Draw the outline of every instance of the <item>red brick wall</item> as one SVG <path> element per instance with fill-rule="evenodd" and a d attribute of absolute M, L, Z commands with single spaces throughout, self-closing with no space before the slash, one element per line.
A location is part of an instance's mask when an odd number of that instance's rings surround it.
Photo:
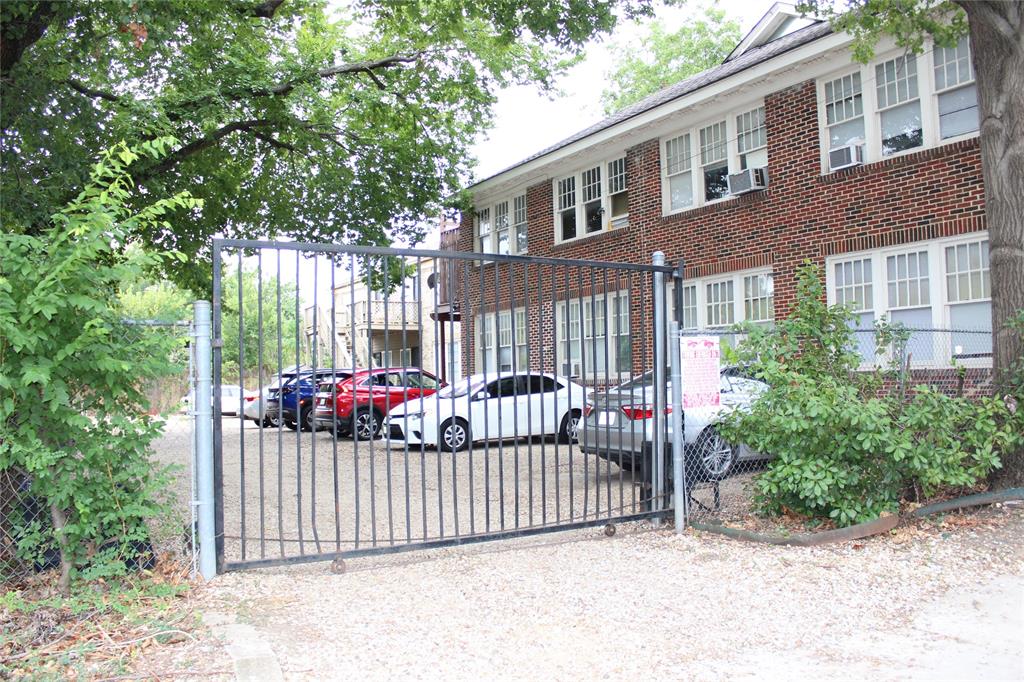
<path fill-rule="evenodd" d="M 810 80 L 765 97 L 770 182 L 769 189 L 666 217 L 662 213 L 659 139 L 650 139 L 627 150 L 630 226 L 569 243 L 554 245 L 551 178 L 527 188 L 529 255 L 600 261 L 649 263 L 653 250 L 663 250 L 670 265 L 685 257 L 687 279 L 762 266 L 773 268 L 776 317 L 785 316 L 795 297 L 795 268 L 806 259 L 824 267 L 826 256 L 984 230 L 984 199 L 979 148 L 975 138 L 823 176 L 821 172 L 818 121 L 814 80 Z M 525 295 L 523 276 L 518 275 L 511 291 L 501 273 L 496 284 L 492 272 L 486 279 L 483 292 L 471 282 L 468 299 L 493 302 L 495 288 L 500 289 L 499 300 Z M 473 250 L 472 216 L 465 215 L 460 229 L 460 249 Z M 471 316 L 464 316 L 467 370 L 472 368 L 474 341 Z M 633 329 L 638 331 L 650 313 L 649 305 L 639 306 L 639 295 L 634 302 Z M 585 285 L 571 276 L 571 288 Z"/>

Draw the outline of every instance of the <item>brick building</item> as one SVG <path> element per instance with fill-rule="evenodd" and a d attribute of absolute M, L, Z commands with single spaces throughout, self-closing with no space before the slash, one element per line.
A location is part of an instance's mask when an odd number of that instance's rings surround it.
<path fill-rule="evenodd" d="M 800 19 L 790 6 L 777 3 L 721 65 L 672 86 L 471 187 L 475 212 L 462 215 L 459 250 L 610 261 L 648 263 L 653 250 L 664 251 L 670 264 L 685 258 L 682 328 L 718 330 L 743 319 L 766 324 L 785 315 L 795 296 L 795 269 L 807 259 L 824 269 L 829 302 L 851 304 L 865 329 L 882 316 L 918 329 L 990 329 L 990 289 L 978 131 L 978 110 L 968 40 L 951 49 L 930 45 L 916 57 L 890 43 L 880 45 L 871 64 L 852 61 L 849 35 L 832 33 L 827 24 Z M 635 371 L 648 356 L 649 345 L 628 331 L 641 329 L 651 306 L 649 287 L 630 277 L 575 274 L 553 296 L 544 291 L 545 270 L 515 274 L 494 263 L 473 267 L 462 302 L 466 372 L 527 364 L 574 375 L 578 359 L 589 363 L 598 376 Z M 947 334 L 923 343 L 914 362 L 919 368 L 947 367 L 965 338 Z M 966 364 L 980 370 L 990 363 L 991 335 L 982 335 Z"/>

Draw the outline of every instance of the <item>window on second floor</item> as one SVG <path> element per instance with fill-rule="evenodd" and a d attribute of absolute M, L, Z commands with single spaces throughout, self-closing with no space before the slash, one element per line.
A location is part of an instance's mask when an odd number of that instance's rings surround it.
<path fill-rule="evenodd" d="M 475 224 L 477 240 L 475 246 L 476 250 L 481 253 L 512 254 L 525 253 L 527 248 L 526 195 L 522 194 L 508 199 L 503 199 L 476 210 Z"/>
<path fill-rule="evenodd" d="M 628 225 L 628 182 L 625 156 L 604 163 L 600 163 L 554 181 L 554 204 L 555 242 L 564 242 Z"/>
<path fill-rule="evenodd" d="M 872 162 L 898 154 L 941 144 L 948 140 L 976 134 L 979 128 L 978 102 L 968 37 L 963 37 L 954 48 L 936 47 L 920 55 L 902 53 L 882 57 L 867 67 L 858 67 L 822 80 L 820 85 L 823 164 L 826 173 L 837 165 L 845 166 L 857 162 L 852 154 L 841 154 L 834 163 L 830 162 L 828 152 L 849 145 L 859 145 L 863 162 Z"/>
<path fill-rule="evenodd" d="M 730 197 L 727 175 L 748 169 L 768 167 L 767 140 L 764 105 L 744 107 L 719 118 L 680 132 L 663 140 L 661 152 L 663 211 L 666 215 Z"/>

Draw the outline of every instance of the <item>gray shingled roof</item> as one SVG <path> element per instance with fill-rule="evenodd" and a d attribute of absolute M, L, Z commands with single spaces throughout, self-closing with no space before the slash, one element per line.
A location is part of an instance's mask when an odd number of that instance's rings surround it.
<path fill-rule="evenodd" d="M 474 183 L 471 188 L 525 164 L 554 152 L 571 144 L 639 115 L 759 64 L 779 55 L 830 34 L 831 30 L 827 22 L 820 22 L 800 29 L 759 47 L 751 49 L 734 59 L 700 73 L 655 93 L 636 103 L 612 114 L 599 122 L 488 177 Z"/>

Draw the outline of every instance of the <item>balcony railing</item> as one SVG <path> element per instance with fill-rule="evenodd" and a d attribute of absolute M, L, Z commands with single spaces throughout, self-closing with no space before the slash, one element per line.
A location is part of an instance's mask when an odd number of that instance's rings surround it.
<path fill-rule="evenodd" d="M 420 305 L 419 301 L 387 301 L 362 301 L 343 306 L 339 305 L 336 310 L 338 331 L 350 329 L 354 325 L 358 329 L 382 329 L 386 326 L 397 329 L 403 327 L 403 320 L 406 329 L 419 329 L 420 317 L 429 320 L 429 306 L 425 306 L 423 312 L 419 311 Z"/>

